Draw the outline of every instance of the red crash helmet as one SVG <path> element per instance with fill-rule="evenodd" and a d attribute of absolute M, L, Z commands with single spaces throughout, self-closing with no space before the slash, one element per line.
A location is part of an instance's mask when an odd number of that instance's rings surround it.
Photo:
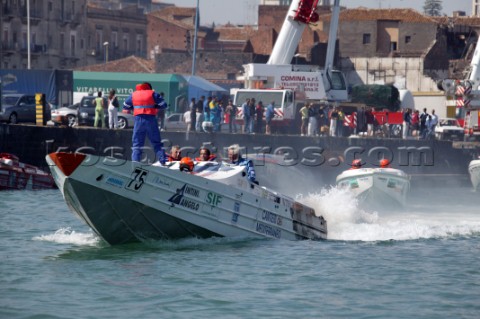
<path fill-rule="evenodd" d="M 180 171 L 185 171 L 192 172 L 194 167 L 194 163 L 192 159 L 188 157 L 183 157 L 180 161 Z"/>
<path fill-rule="evenodd" d="M 383 168 L 388 168 L 390 164 L 389 160 L 387 159 L 384 159 L 380 160 L 380 167 Z"/>
<path fill-rule="evenodd" d="M 352 168 L 360 168 L 362 166 L 361 159 L 356 159 L 352 161 Z"/>

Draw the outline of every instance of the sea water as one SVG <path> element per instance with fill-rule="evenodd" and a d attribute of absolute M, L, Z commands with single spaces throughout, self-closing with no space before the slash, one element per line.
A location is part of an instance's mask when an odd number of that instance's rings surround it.
<path fill-rule="evenodd" d="M 309 194 L 290 194 L 323 214 L 328 221 L 329 239 L 325 241 L 292 241 L 268 239 L 225 238 L 191 239 L 108 246 L 70 212 L 58 190 L 38 191 L 8 191 L 0 193 L 0 318 L 295 318 L 480 318 L 480 195 L 465 187 L 437 189 L 425 192 L 412 191 L 412 198 L 405 210 L 389 207 L 375 211 L 363 210 L 349 193 L 332 188 L 319 189 Z"/>

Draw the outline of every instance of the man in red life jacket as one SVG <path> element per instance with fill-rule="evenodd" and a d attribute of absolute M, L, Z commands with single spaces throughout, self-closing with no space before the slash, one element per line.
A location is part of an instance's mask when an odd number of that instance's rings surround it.
<path fill-rule="evenodd" d="M 161 164 L 165 164 L 166 159 L 165 152 L 163 149 L 163 143 L 161 143 L 161 138 L 157 120 L 157 114 L 159 109 L 166 109 L 167 105 L 161 96 L 153 90 L 151 84 L 147 82 L 136 85 L 136 90 L 124 101 L 124 109 L 133 109 L 133 113 L 135 117 L 132 141 L 132 161 L 140 162 L 142 157 L 142 152 L 145 142 L 145 138 L 147 135 L 153 147 L 158 160 Z"/>
<path fill-rule="evenodd" d="M 179 161 L 182 159 L 180 146 L 178 145 L 174 145 L 171 147 L 170 154 L 167 155 L 168 161 L 169 162 Z"/>
<path fill-rule="evenodd" d="M 209 149 L 205 147 L 201 147 L 199 151 L 200 156 L 194 159 L 197 161 L 213 161 L 217 158 L 216 157 L 213 153 L 212 155 Z"/>

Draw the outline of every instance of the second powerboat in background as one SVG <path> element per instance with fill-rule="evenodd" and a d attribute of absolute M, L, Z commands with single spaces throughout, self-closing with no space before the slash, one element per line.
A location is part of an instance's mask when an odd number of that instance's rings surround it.
<path fill-rule="evenodd" d="M 33 165 L 21 162 L 16 155 L 8 153 L 0 153 L 0 190 L 31 190 L 52 189 L 56 188 L 55 182 L 50 174 Z"/>
<path fill-rule="evenodd" d="M 480 158 L 479 158 L 475 160 L 472 160 L 469 164 L 468 170 L 469 172 L 470 178 L 475 192 L 480 184 Z"/>
<path fill-rule="evenodd" d="M 382 168 L 360 168 L 346 170 L 336 177 L 336 183 L 339 188 L 347 189 L 353 193 L 360 203 L 370 207 L 384 206 L 391 207 L 405 206 L 408 193 L 410 189 L 410 177 L 403 170 L 388 167 Z"/>

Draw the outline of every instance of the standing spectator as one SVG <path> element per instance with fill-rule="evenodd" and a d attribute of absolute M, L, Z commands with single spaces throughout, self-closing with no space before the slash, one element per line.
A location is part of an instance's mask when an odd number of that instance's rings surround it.
<path fill-rule="evenodd" d="M 102 93 L 100 90 L 97 94 L 97 98 L 95 98 L 95 112 L 94 127 L 98 127 L 99 123 L 100 120 L 101 122 L 101 127 L 105 129 L 105 108 L 104 101 L 102 97 Z"/>
<path fill-rule="evenodd" d="M 165 108 L 159 108 L 158 113 L 158 119 L 160 122 L 160 130 L 163 131 L 165 130 L 165 120 L 166 112 L 168 108 L 168 106 Z M 165 100 L 164 96 L 164 92 L 160 92 L 159 94 L 162 99 Z"/>
<path fill-rule="evenodd" d="M 317 113 L 315 108 L 314 108 L 312 103 L 309 103 L 308 106 L 308 118 L 307 135 L 310 136 L 314 136 L 317 130 L 318 123 L 317 122 Z"/>
<path fill-rule="evenodd" d="M 433 134 L 434 136 L 435 128 L 438 124 L 438 117 L 435 113 L 435 111 L 436 110 L 432 109 L 432 115 L 431 113 L 432 118 L 431 123 Z"/>
<path fill-rule="evenodd" d="M 212 102 L 213 98 L 214 97 L 210 97 L 212 96 L 208 97 L 204 104 L 204 121 L 208 121 L 209 122 L 211 121 L 210 108 L 210 103 Z"/>
<path fill-rule="evenodd" d="M 192 98 L 191 100 L 190 107 L 191 115 L 190 113 L 191 120 L 191 124 L 190 131 L 195 131 L 196 129 L 196 116 L 197 118 L 196 111 L 196 102 L 195 98 Z"/>
<path fill-rule="evenodd" d="M 403 119 L 403 139 L 407 139 L 407 138 L 409 135 L 409 131 L 411 123 L 411 117 L 410 108 L 409 110 L 408 108 L 404 110 Z"/>
<path fill-rule="evenodd" d="M 271 134 L 271 121 L 273 120 L 275 113 L 274 109 L 275 105 L 275 101 L 272 100 L 270 104 L 267 107 L 265 112 L 266 126 L 266 134 L 269 135 Z"/>
<path fill-rule="evenodd" d="M 221 119 L 221 109 L 219 109 L 219 106 L 217 97 L 213 97 L 209 104 L 210 116 L 210 122 L 212 122 L 214 132 L 218 132 L 219 130 L 220 123 Z"/>
<path fill-rule="evenodd" d="M 242 109 L 244 124 L 243 133 L 250 133 L 249 128 L 250 130 L 250 118 L 251 120 L 249 104 L 250 104 L 250 98 L 247 98 L 245 102 L 242 105 Z"/>
<path fill-rule="evenodd" d="M 196 118 L 195 129 L 197 132 L 201 132 L 202 130 L 202 126 L 204 119 L 204 104 L 205 96 L 202 95 L 197 103 L 196 108 Z"/>
<path fill-rule="evenodd" d="M 414 136 L 418 135 L 419 129 L 419 111 L 417 110 L 415 110 L 412 115 L 411 118 L 411 124 L 410 122 L 412 136 Z"/>
<path fill-rule="evenodd" d="M 256 113 L 255 114 L 256 100 L 253 98 L 252 97 L 249 104 L 250 114 L 250 125 L 249 132 L 252 134 L 254 134 L 255 131 L 254 128 L 255 117 Z"/>
<path fill-rule="evenodd" d="M 183 120 L 186 124 L 186 132 L 190 132 L 191 130 L 191 125 L 192 121 L 191 120 L 191 113 L 190 109 L 186 109 L 188 110 L 183 114 Z"/>
<path fill-rule="evenodd" d="M 116 93 L 114 89 L 111 89 L 109 93 L 108 102 L 109 100 L 108 106 L 109 124 L 109 128 L 112 129 L 117 129 L 118 127 L 118 115 L 119 103 L 117 98 L 115 94 Z"/>
<path fill-rule="evenodd" d="M 299 110 L 300 116 L 301 114 L 301 136 L 305 136 L 307 134 L 307 130 L 309 117 L 309 108 L 310 104 L 309 103 L 305 103 L 303 107 Z"/>
<path fill-rule="evenodd" d="M 429 115 L 426 108 L 424 108 L 422 113 L 421 113 L 419 118 L 420 120 L 420 137 L 421 139 L 425 139 L 426 138 L 427 130 L 426 122 L 428 118 Z"/>
<path fill-rule="evenodd" d="M 224 123 L 224 119 L 225 107 L 222 100 L 220 99 L 218 102 L 216 111 L 217 113 L 215 119 L 216 117 L 216 130 L 217 132 L 221 132 L 221 128 L 223 123 Z"/>
<path fill-rule="evenodd" d="M 140 162 L 142 157 L 142 152 L 145 142 L 145 138 L 147 135 L 152 145 L 160 163 L 165 164 L 166 158 L 161 139 L 157 118 L 158 108 L 163 109 L 167 107 L 166 103 L 158 93 L 154 92 L 150 83 L 146 82 L 136 86 L 136 90 L 125 100 L 124 105 L 125 109 L 133 109 L 135 119 L 132 140 L 132 161 Z"/>
<path fill-rule="evenodd" d="M 339 116 L 338 114 L 338 110 L 335 106 L 330 114 L 330 136 L 336 136 L 337 130 L 337 125 Z"/>
<path fill-rule="evenodd" d="M 432 115 L 429 115 L 427 116 L 425 134 L 424 132 L 425 137 L 424 138 L 428 140 L 433 139 L 434 137 L 433 120 L 434 122 Z"/>
<path fill-rule="evenodd" d="M 356 134 L 362 135 L 361 133 L 365 132 L 366 119 L 365 118 L 365 107 L 363 106 L 357 109 L 357 119 Z"/>
<path fill-rule="evenodd" d="M 262 133 L 262 124 L 263 120 L 264 110 L 263 102 L 261 101 L 259 101 L 256 106 L 255 111 L 256 123 L 255 127 L 256 126 L 257 133 Z"/>
<path fill-rule="evenodd" d="M 342 137 L 343 135 L 344 122 L 345 118 L 345 114 L 341 108 L 339 107 L 337 107 L 338 118 L 337 123 L 337 136 Z"/>
<path fill-rule="evenodd" d="M 228 121 L 229 131 L 231 133 L 237 133 L 236 120 L 237 108 L 230 99 L 226 107 L 225 112 L 228 116 L 229 122 Z"/>
<path fill-rule="evenodd" d="M 318 115 L 318 123 L 319 131 L 322 136 L 326 134 L 328 134 L 328 114 L 326 114 L 326 110 L 325 105 L 320 105 Z"/>
<path fill-rule="evenodd" d="M 368 108 L 365 112 L 365 119 L 367 126 L 367 136 L 369 137 L 373 136 L 374 132 L 374 128 L 375 118 L 373 112 L 373 108 Z"/>

